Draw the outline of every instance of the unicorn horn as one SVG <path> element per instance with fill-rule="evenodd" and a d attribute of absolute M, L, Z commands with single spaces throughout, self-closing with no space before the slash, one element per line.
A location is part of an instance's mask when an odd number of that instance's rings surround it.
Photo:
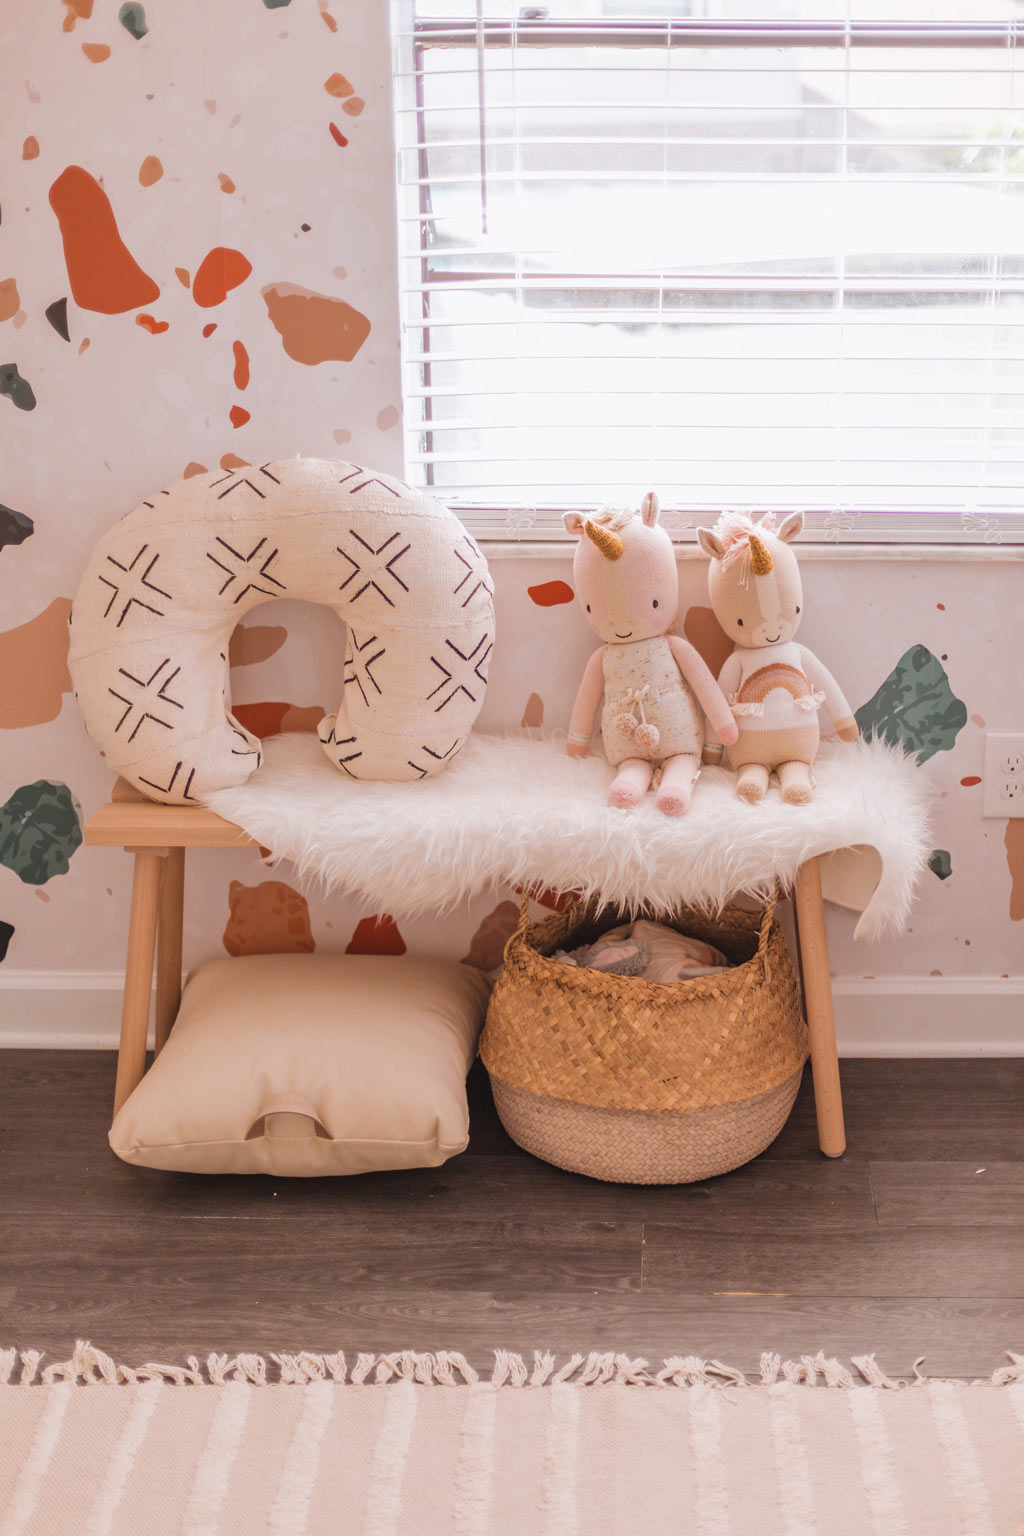
<path fill-rule="evenodd" d="M 624 545 L 622 540 L 607 529 L 588 520 L 585 524 L 585 532 L 588 537 L 606 559 L 613 561 L 618 560 L 624 552 Z M 767 569 L 771 569 L 770 561 Z"/>
<path fill-rule="evenodd" d="M 754 534 L 749 534 L 749 543 L 752 559 L 751 569 L 755 576 L 761 576 L 769 574 L 773 569 L 772 557 L 763 542 Z"/>

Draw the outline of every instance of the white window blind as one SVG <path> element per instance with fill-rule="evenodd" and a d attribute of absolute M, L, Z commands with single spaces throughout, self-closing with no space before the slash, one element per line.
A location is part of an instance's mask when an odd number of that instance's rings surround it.
<path fill-rule="evenodd" d="M 1016 0 L 940 0 L 748 5 L 750 21 L 728 0 L 561 0 L 510 9 L 502 0 L 394 0 L 407 474 L 458 508 L 480 537 L 562 538 L 560 511 L 633 498 L 657 487 L 680 539 L 727 507 L 805 510 L 823 538 L 867 541 L 1020 542 L 1024 537 L 1024 123 L 1021 109 Z"/>

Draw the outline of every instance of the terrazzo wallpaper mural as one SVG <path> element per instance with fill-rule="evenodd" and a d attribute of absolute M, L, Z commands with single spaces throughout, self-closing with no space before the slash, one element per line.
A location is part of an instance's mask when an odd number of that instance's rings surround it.
<path fill-rule="evenodd" d="M 122 963 L 131 869 L 122 853 L 81 847 L 83 820 L 109 797 L 110 776 L 85 733 L 69 690 L 66 614 L 90 548 L 102 531 L 150 492 L 185 476 L 296 454 L 348 457 L 400 475 L 400 391 L 387 6 L 351 0 L 37 0 L 6 17 L 0 41 L 7 133 L 0 147 L 0 985 L 53 973 L 115 973 Z M 805 558 L 806 641 L 839 676 L 864 730 L 881 732 L 919 753 L 937 796 L 936 847 L 908 936 L 871 948 L 853 944 L 851 916 L 829 912 L 833 967 L 840 977 L 1020 978 L 1024 970 L 1024 823 L 981 819 L 983 731 L 1024 729 L 1024 671 L 1008 635 L 1024 633 L 1024 565 L 1006 553 L 994 562 Z M 437 952 L 492 967 L 518 910 L 513 892 L 498 892 L 440 922 L 405 922 L 295 889 L 286 866 L 267 869 L 255 851 L 191 855 L 185 960 L 264 951 Z M 563 730 L 592 639 L 574 604 L 569 555 L 525 556 L 511 551 L 493 557 L 499 637 L 480 729 Z M 255 610 L 230 643 L 236 716 L 257 735 L 312 728 L 341 689 L 343 627 L 331 612 L 283 601 Z M 707 606 L 704 560 L 682 560 L 680 625 L 716 671 L 729 647 Z"/>

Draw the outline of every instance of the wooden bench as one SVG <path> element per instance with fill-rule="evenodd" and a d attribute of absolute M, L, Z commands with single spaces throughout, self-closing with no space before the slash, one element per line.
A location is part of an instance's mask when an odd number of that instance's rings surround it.
<path fill-rule="evenodd" d="M 84 841 L 91 846 L 121 847 L 135 857 L 114 1107 L 115 1115 L 144 1075 L 154 964 L 156 968 L 155 1021 L 155 1053 L 159 1053 L 171 1030 L 180 1004 L 186 849 L 253 846 L 255 841 L 237 826 L 206 809 L 165 805 L 146 800 L 119 778 L 110 801 L 87 822 Z M 828 1157 L 841 1157 L 846 1146 L 819 862 L 815 857 L 799 866 L 792 891 L 805 1010 L 807 1018 L 820 1149 Z"/>

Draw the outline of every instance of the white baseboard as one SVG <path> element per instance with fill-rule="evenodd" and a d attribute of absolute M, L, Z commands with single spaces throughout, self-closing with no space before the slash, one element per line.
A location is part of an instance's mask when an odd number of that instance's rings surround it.
<path fill-rule="evenodd" d="M 838 1044 L 840 1057 L 1003 1057 L 1024 1055 L 1024 977 L 971 977 L 891 976 L 868 979 L 841 977 L 832 979 Z"/>
<path fill-rule="evenodd" d="M 909 977 L 835 978 L 833 982 L 839 1052 L 842 1057 L 989 1057 L 1024 1055 L 1024 977 Z M 117 1049 L 123 976 L 118 972 L 39 972 L 10 970 L 0 967 L 0 1048 Z"/>
<path fill-rule="evenodd" d="M 114 971 L 22 971 L 0 967 L 0 1048 L 24 1048 L 117 1050 L 119 1038 L 123 973 Z M 152 1047 L 152 1027 L 149 1042 Z"/>

